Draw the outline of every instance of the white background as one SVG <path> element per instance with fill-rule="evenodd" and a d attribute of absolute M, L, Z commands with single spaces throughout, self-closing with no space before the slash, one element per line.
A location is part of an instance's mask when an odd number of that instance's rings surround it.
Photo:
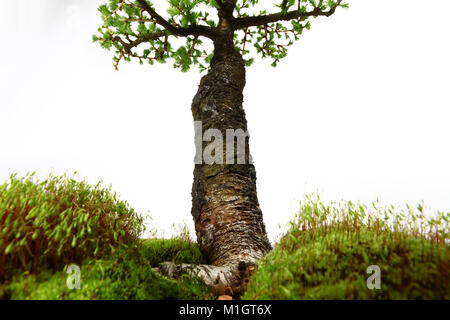
<path fill-rule="evenodd" d="M 450 0 L 437 0 L 426 2 L 415 0 L 353 0 L 350 10 L 339 10 L 333 17 L 314 20 L 311 28 L 291 49 L 287 58 L 275 69 L 262 59 L 248 70 L 244 105 L 248 117 L 251 148 L 257 171 L 259 198 L 270 239 L 274 240 L 281 231 L 277 225 L 283 225 L 293 217 L 304 194 L 318 190 L 324 199 L 371 202 L 379 197 L 382 203 L 415 204 L 422 199 L 434 210 L 450 211 L 450 110 L 450 18 Z M 142 214 L 151 214 L 161 236 L 171 236 L 174 224 L 186 223 L 193 229 L 190 213 L 194 147 L 194 133 L 190 105 L 201 76 L 196 70 L 183 74 L 169 65 L 141 66 L 137 63 L 122 64 L 119 72 L 114 71 L 110 54 L 91 42 L 91 37 L 101 22 L 96 9 L 105 0 L 0 0 L 0 181 L 6 180 L 12 172 L 38 171 L 40 177 L 76 170 L 93 184 L 101 179 Z"/>

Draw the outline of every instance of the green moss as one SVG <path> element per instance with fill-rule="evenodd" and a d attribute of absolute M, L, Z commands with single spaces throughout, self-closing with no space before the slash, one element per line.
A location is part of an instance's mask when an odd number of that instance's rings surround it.
<path fill-rule="evenodd" d="M 69 261 L 79 263 L 86 258 L 95 258 L 104 257 L 110 254 L 117 248 L 123 245 L 130 245 L 136 243 L 144 230 L 143 218 L 134 211 L 126 202 L 118 200 L 116 194 L 112 192 L 110 188 L 102 188 L 100 183 L 93 187 L 84 181 L 77 181 L 64 175 L 60 177 L 51 176 L 40 183 L 32 174 L 21 178 L 14 175 L 0 187 L 0 281 L 9 279 L 14 272 L 35 271 L 47 268 L 60 269 Z"/>
<path fill-rule="evenodd" d="M 149 258 L 149 248 L 157 249 L 158 243 L 169 243 L 176 244 L 183 248 L 195 247 L 193 244 L 185 243 L 181 244 L 177 241 L 146 240 L 144 246 L 134 246 L 127 249 L 118 250 L 109 260 L 93 260 L 85 261 L 80 267 L 81 272 L 80 276 L 81 284 L 81 289 L 69 289 L 66 283 L 68 276 L 64 271 L 54 272 L 46 270 L 36 274 L 26 273 L 14 276 L 12 280 L 0 287 L 0 294 L 2 299 L 74 299 L 78 300 L 93 299 L 105 300 L 138 299 L 152 300 L 157 299 L 213 299 L 208 289 L 199 279 L 184 275 L 177 279 L 170 279 L 154 272 Z M 172 255 L 166 254 L 165 258 L 172 260 L 183 255 L 187 257 L 192 253 L 188 250 L 185 254 L 179 251 Z M 153 262 L 157 261 L 153 258 Z"/>
<path fill-rule="evenodd" d="M 143 220 L 124 202 L 118 201 L 110 189 L 104 189 L 65 177 L 52 177 L 40 183 L 31 176 L 19 178 L 13 175 L 8 182 L 0 186 L 0 299 L 213 299 L 207 287 L 198 279 L 184 275 L 177 279 L 169 279 L 154 272 L 152 268 L 165 261 L 196 264 L 202 263 L 202 255 L 197 244 L 191 242 L 184 230 L 177 239 L 151 239 L 140 241 L 139 236 L 143 229 Z M 301 205 L 298 216 L 292 221 L 290 229 L 269 254 L 258 263 L 258 270 L 251 278 L 244 299 L 449 299 L 449 214 L 440 213 L 432 218 L 427 218 L 422 204 L 415 210 L 399 211 L 392 207 L 380 208 L 376 203 L 369 207 L 349 202 L 325 205 L 320 200 L 308 197 Z M 66 284 L 68 264 L 78 264 L 81 271 L 81 289 L 69 289 Z M 381 268 L 381 290 L 367 289 L 367 268 L 372 264 Z"/>
<path fill-rule="evenodd" d="M 22 178 L 12 175 L 10 179 L 0 186 L 0 299 L 213 299 L 208 289 L 199 279 L 184 275 L 177 279 L 169 279 L 154 272 L 152 268 L 165 261 L 188 263 L 201 263 L 202 255 L 197 245 L 188 240 L 187 230 L 181 230 L 179 239 L 170 239 L 166 240 L 154 239 L 141 241 L 140 236 L 144 229 L 143 220 L 126 202 L 120 201 L 110 188 L 104 189 L 99 184 L 92 186 L 65 176 L 59 177 L 50 176 L 47 180 L 40 182 L 31 175 Z M 78 265 L 80 269 L 81 289 L 69 289 L 66 283 L 69 276 L 65 271 L 70 264 Z"/>
<path fill-rule="evenodd" d="M 192 242 L 179 239 L 148 239 L 143 242 L 142 253 L 150 264 L 154 267 L 158 266 L 161 263 L 167 261 L 172 261 L 176 263 L 181 263 L 201 264 L 203 259 L 202 254 L 197 244 Z"/>
<path fill-rule="evenodd" d="M 441 214 L 440 218 L 427 221 L 421 212 L 415 213 L 411 210 L 407 214 L 389 209 L 377 209 L 369 213 L 366 206 L 355 206 L 350 202 L 335 206 L 324 206 L 318 199 L 314 200 L 308 199 L 301 207 L 299 216 L 292 223 L 289 231 L 266 257 L 258 263 L 258 269 L 249 282 L 248 289 L 243 299 L 449 299 L 449 268 L 448 215 Z M 381 270 L 381 289 L 368 290 L 366 282 L 368 277 L 367 267 L 371 265 L 378 265 Z"/>

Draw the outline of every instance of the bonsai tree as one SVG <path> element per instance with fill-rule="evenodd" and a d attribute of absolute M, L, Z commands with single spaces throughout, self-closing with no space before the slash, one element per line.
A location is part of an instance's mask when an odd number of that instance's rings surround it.
<path fill-rule="evenodd" d="M 192 102 L 191 109 L 195 123 L 197 152 L 192 191 L 192 212 L 198 242 L 205 258 L 205 264 L 196 266 L 163 264 L 160 269 L 166 276 L 189 270 L 204 279 L 206 283 L 216 288 L 230 287 L 238 294 L 243 275 L 249 267 L 271 250 L 256 192 L 256 172 L 250 156 L 246 117 L 242 106 L 246 67 L 251 65 L 257 55 L 271 59 L 273 67 L 287 55 L 288 48 L 305 30 L 310 28 L 310 20 L 319 16 L 331 16 L 340 7 L 344 8 L 348 5 L 341 0 L 283 0 L 274 6 L 272 14 L 258 8 L 258 0 L 168 0 L 167 15 L 157 11 L 148 0 L 111 0 L 99 8 L 104 23 L 93 38 L 104 48 L 115 50 L 114 65 L 116 69 L 122 60 L 129 61 L 133 59 L 142 63 L 150 63 L 172 61 L 174 66 L 185 72 L 196 64 L 202 72 L 206 71 Z M 226 147 L 222 144 L 226 136 Z"/>

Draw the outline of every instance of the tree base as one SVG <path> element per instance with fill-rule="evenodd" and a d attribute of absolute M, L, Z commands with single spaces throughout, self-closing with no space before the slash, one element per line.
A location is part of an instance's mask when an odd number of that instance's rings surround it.
<path fill-rule="evenodd" d="M 185 274 L 202 279 L 206 285 L 210 288 L 213 294 L 217 296 L 229 295 L 230 287 L 234 299 L 239 299 L 240 297 L 246 290 L 249 278 L 256 270 L 256 264 L 252 263 L 247 263 L 242 261 L 237 265 L 230 265 L 218 266 L 202 264 L 178 264 L 171 262 L 165 262 L 161 264 L 159 268 L 154 268 L 154 270 L 165 276 L 172 278 L 176 278 L 183 274 Z"/>

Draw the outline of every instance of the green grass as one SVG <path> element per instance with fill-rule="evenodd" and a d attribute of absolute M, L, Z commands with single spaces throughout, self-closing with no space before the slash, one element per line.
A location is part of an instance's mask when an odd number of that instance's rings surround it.
<path fill-rule="evenodd" d="M 242 299 L 449 299 L 449 241 L 448 214 L 441 213 L 433 219 L 424 217 L 422 205 L 416 211 L 408 207 L 406 211 L 393 208 L 380 208 L 375 202 L 371 208 L 364 205 L 356 205 L 350 202 L 327 205 L 322 204 L 319 198 L 308 197 L 302 204 L 298 215 L 290 225 L 290 229 L 269 254 L 258 263 L 258 269 L 249 281 L 248 290 Z M 381 271 L 381 289 L 368 290 L 366 282 L 368 277 L 367 267 L 371 265 L 378 265 Z"/>

